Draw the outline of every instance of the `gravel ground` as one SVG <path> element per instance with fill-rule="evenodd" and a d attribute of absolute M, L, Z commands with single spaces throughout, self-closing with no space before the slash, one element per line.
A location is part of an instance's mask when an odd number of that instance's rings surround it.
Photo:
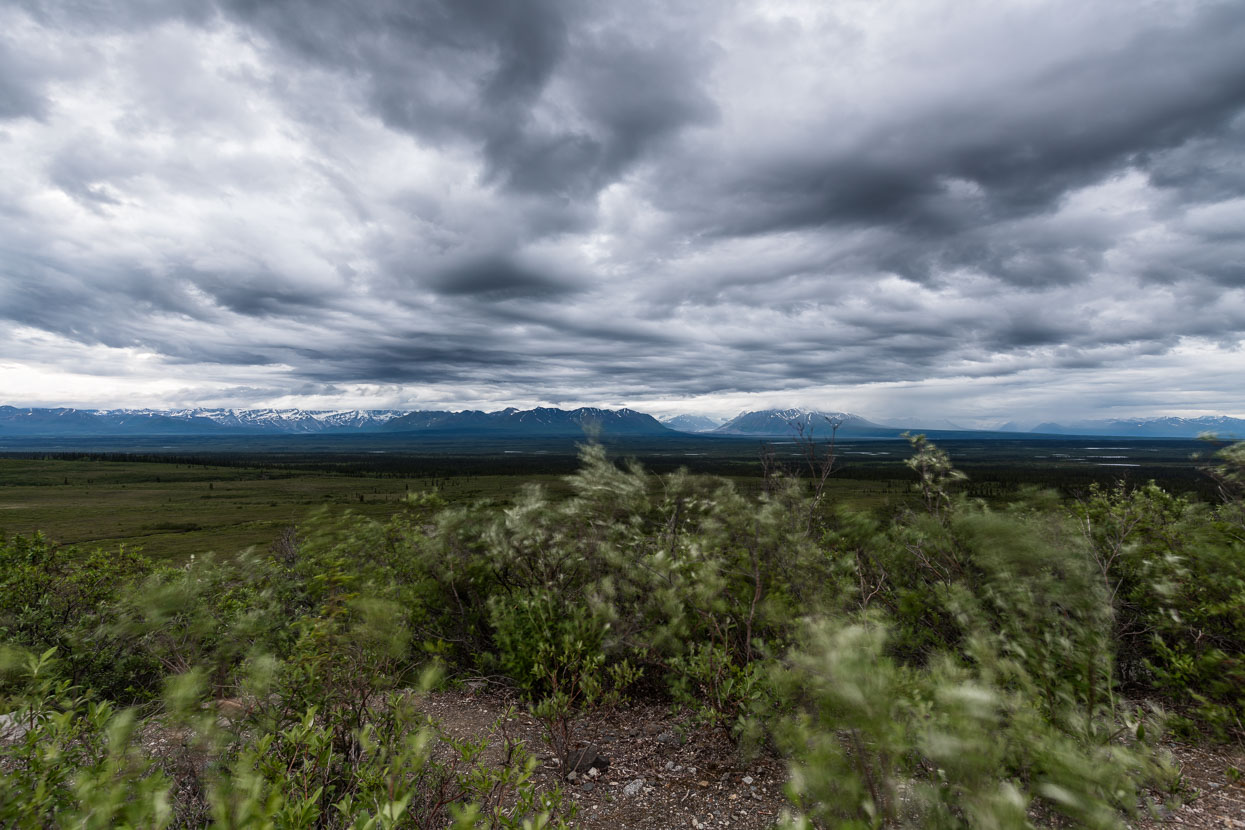
<path fill-rule="evenodd" d="M 769 828 L 775 824 L 784 808 L 785 765 L 777 759 L 765 757 L 747 762 L 740 759 L 730 742 L 719 731 L 695 729 L 686 715 L 674 715 L 668 708 L 641 704 L 585 720 L 575 733 L 580 742 L 595 745 L 611 761 L 607 770 L 570 783 L 552 759 L 548 757 L 535 778 L 544 786 L 562 784 L 569 799 L 580 808 L 573 827 L 624 830 L 630 828 Z M 1167 745 L 1180 769 L 1185 787 L 1182 804 L 1171 810 L 1160 808 L 1158 818 L 1146 817 L 1129 824 L 1137 830 L 1164 828 L 1245 828 L 1245 781 L 1229 780 L 1229 769 L 1245 769 L 1245 751 L 1241 747 L 1176 744 Z M 423 704 L 426 713 L 440 720 L 447 732 L 458 737 L 483 736 L 511 705 L 515 710 L 506 725 L 507 733 L 525 741 L 535 754 L 544 751 L 541 727 L 512 699 L 500 694 L 454 690 L 434 693 Z"/>
<path fill-rule="evenodd" d="M 623 828 L 770 828 L 786 804 L 782 790 L 785 777 L 785 766 L 773 757 L 744 761 L 720 730 L 697 729 L 685 715 L 675 715 L 666 707 L 640 704 L 584 719 L 575 727 L 575 742 L 595 746 L 608 762 L 608 766 L 567 781 L 565 772 L 544 748 L 541 726 L 517 706 L 505 726 L 508 736 L 521 739 L 544 760 L 535 777 L 541 786 L 562 785 L 568 802 L 578 805 L 573 827 L 616 830 Z M 447 733 L 462 738 L 483 736 L 515 701 L 499 694 L 448 691 L 431 694 L 420 707 L 440 722 Z"/>
<path fill-rule="evenodd" d="M 1220 830 L 1227 828 L 1245 828 L 1245 781 L 1229 777 L 1229 769 L 1245 770 L 1245 750 L 1238 746 L 1227 746 L 1171 744 L 1169 748 L 1180 770 L 1186 792 L 1182 798 L 1183 804 L 1171 811 L 1160 810 L 1160 818 L 1137 821 L 1132 826 L 1140 830 L 1151 830 L 1155 828 L 1213 828 Z"/>

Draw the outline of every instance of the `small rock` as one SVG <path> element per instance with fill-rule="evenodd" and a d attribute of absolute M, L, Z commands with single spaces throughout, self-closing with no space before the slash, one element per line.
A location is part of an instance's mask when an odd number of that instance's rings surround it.
<path fill-rule="evenodd" d="M 673 732 L 669 731 L 664 731 L 657 735 L 655 739 L 658 742 L 664 744 L 671 744 L 675 743 L 677 739 Z"/>
<path fill-rule="evenodd" d="M 579 774 L 573 770 L 566 775 L 566 780 L 573 782 L 579 778 Z"/>
<path fill-rule="evenodd" d="M 709 782 L 705 780 L 702 780 L 698 781 L 698 786 L 703 787 L 707 787 L 709 786 Z"/>
<path fill-rule="evenodd" d="M 637 795 L 642 789 L 645 783 L 645 779 L 641 778 L 638 778 L 628 783 L 624 788 L 623 794 L 628 797 Z"/>
<path fill-rule="evenodd" d="M 587 771 L 588 776 L 594 778 L 599 776 L 600 774 L 596 767 L 592 767 Z"/>
<path fill-rule="evenodd" d="M 591 792 L 595 787 L 595 783 L 590 780 L 583 782 L 582 788 L 584 792 Z"/>
<path fill-rule="evenodd" d="M 247 716 L 250 711 L 249 707 L 239 699 L 235 698 L 217 700 L 215 704 L 220 721 L 225 721 L 227 725 L 235 721 L 240 720 Z"/>
<path fill-rule="evenodd" d="M 675 767 L 674 761 L 667 761 L 664 768 L 668 771 L 673 771 Z"/>
<path fill-rule="evenodd" d="M 745 785 L 749 785 L 753 784 L 754 780 L 751 776 L 746 776 L 741 780 Z"/>
<path fill-rule="evenodd" d="M 572 751 L 567 760 L 567 769 L 583 773 L 595 768 L 600 771 L 607 770 L 610 764 L 609 758 L 605 757 L 597 746 L 591 744 L 583 748 Z"/>
<path fill-rule="evenodd" d="M 11 740 L 15 741 L 24 737 L 28 730 L 25 724 L 18 720 L 19 711 L 7 714 L 0 715 L 0 739 Z"/>

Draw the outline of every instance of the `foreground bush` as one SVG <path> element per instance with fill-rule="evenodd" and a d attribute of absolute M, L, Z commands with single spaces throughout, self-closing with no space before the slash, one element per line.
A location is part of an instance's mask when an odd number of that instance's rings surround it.
<path fill-rule="evenodd" d="M 479 761 L 488 741 L 458 742 L 438 732 L 435 724 L 418 715 L 408 694 L 356 701 L 358 709 L 321 712 L 312 706 L 290 724 L 270 725 L 237 711 L 223 721 L 197 673 L 171 678 L 164 714 L 145 718 L 96 700 L 57 676 L 52 650 L 38 657 L 6 652 L 3 669 L 21 690 L 7 702 L 18 704 L 0 730 L 0 826 L 15 828 L 75 827 L 82 828 L 209 826 L 220 828 L 349 828 L 452 827 L 457 829 L 563 827 L 560 792 L 537 793 L 530 781 L 536 763 L 518 744 L 505 743 L 505 765 L 492 769 Z M 143 748 L 141 737 L 173 739 L 172 748 L 154 753 Z M 434 761 L 433 745 L 449 748 Z"/>
<path fill-rule="evenodd" d="M 792 655 L 781 676 L 797 712 L 779 725 L 780 743 L 792 761 L 791 798 L 798 812 L 788 820 L 790 827 L 971 827 L 1022 828 L 1066 822 L 1078 827 L 1120 827 L 1120 816 L 1137 812 L 1141 787 L 1172 789 L 1176 776 L 1146 739 L 1146 717 L 1136 714 L 1111 721 L 1115 732 L 1100 731 L 1107 718 L 1094 721 L 1099 730 L 1089 735 L 1074 727 L 1081 713 L 1074 708 L 1053 713 L 1043 701 L 1044 680 L 1032 677 L 1020 661 L 999 654 L 993 643 L 975 637 L 967 646 L 972 664 L 945 656 L 920 669 L 899 665 L 888 655 L 886 627 L 872 621 L 848 625 L 825 621 L 811 625 L 805 642 Z"/>
<path fill-rule="evenodd" d="M 1177 724 L 1186 731 L 1206 728 L 1221 737 L 1245 731 L 1245 649 L 1245 524 L 1240 522 L 1240 502 L 1230 501 L 1218 510 L 1170 495 L 1153 485 L 1130 490 L 1120 486 L 1109 489 L 1094 488 L 1074 509 L 1091 546 L 1092 562 L 1114 613 L 1114 641 L 1117 675 L 1125 691 L 1160 694 L 1177 712 Z"/>
<path fill-rule="evenodd" d="M 418 686 L 426 666 L 507 680 L 545 726 L 555 754 L 567 756 L 581 714 L 638 695 L 665 697 L 733 736 L 742 752 L 781 751 L 792 762 L 792 822 L 816 827 L 1116 825 L 1143 797 L 1170 789 L 1170 775 L 1154 745 L 1168 708 L 1181 729 L 1238 733 L 1245 710 L 1245 527 L 1238 490 L 1245 451 L 1233 447 L 1223 457 L 1224 505 L 1199 505 L 1150 487 L 1092 491 L 1070 509 L 1049 493 L 1029 492 L 998 509 L 959 496 L 960 477 L 940 449 L 913 438 L 914 497 L 888 517 L 835 506 L 794 478 L 773 477 L 760 499 L 744 497 L 729 481 L 616 466 L 591 445 L 564 501 L 531 487 L 510 505 L 447 506 L 433 495 L 416 496 L 389 523 L 326 515 L 264 552 L 155 570 L 137 557 L 82 556 L 35 538 L 0 544 L 1 580 L 38 601 L 0 601 L 0 624 L 8 642 L 49 657 L 6 685 L 5 711 L 23 711 L 33 737 L 7 749 L 3 764 L 52 801 L 32 801 L 12 822 L 54 825 L 99 800 L 147 812 L 133 823 L 235 826 L 443 826 L 452 814 L 490 826 L 557 815 L 557 803 L 537 797 L 520 747 L 502 770 L 479 768 L 478 750 L 458 744 L 456 762 L 430 760 L 431 727 L 418 721 L 403 690 Z M 187 761 L 153 766 L 129 742 L 135 718 L 112 706 L 169 700 L 162 724 L 187 731 Z M 55 746 L 80 773 L 57 778 L 37 747 Z M 224 700 L 241 711 L 223 728 L 198 708 Z"/>

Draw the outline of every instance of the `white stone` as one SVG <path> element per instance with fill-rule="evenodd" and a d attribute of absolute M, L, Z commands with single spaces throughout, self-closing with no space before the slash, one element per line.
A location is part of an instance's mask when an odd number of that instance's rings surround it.
<path fill-rule="evenodd" d="M 24 737 L 28 730 L 25 724 L 20 722 L 17 718 L 17 712 L 8 714 L 0 715 L 0 739 L 15 741 Z"/>

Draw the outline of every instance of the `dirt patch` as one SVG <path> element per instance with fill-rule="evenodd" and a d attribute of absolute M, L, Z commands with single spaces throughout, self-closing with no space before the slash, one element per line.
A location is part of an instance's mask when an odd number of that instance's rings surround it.
<path fill-rule="evenodd" d="M 782 760 L 768 756 L 748 762 L 741 760 L 732 744 L 720 731 L 695 728 L 688 716 L 658 705 L 640 704 L 583 719 L 575 734 L 581 744 L 594 744 L 610 761 L 608 769 L 569 782 L 544 745 L 541 728 L 514 697 L 495 691 L 450 690 L 430 694 L 420 706 L 451 735 L 461 738 L 484 736 L 508 709 L 513 709 L 505 727 L 508 735 L 520 739 L 544 761 L 535 778 L 542 787 L 562 785 L 569 801 L 579 806 L 573 827 L 618 830 L 629 828 L 771 828 L 787 805 L 783 793 L 787 770 Z M 1157 817 L 1140 818 L 1128 825 L 1139 830 L 1162 828 L 1245 828 L 1245 782 L 1231 779 L 1230 769 L 1245 769 L 1245 751 L 1238 747 L 1172 743 L 1167 746 L 1182 773 L 1184 801 L 1174 809 L 1159 808 Z"/>
<path fill-rule="evenodd" d="M 572 782 L 544 744 L 540 725 L 512 698 L 498 692 L 451 691 L 431 693 L 419 707 L 439 721 L 446 733 L 459 738 L 484 736 L 511 706 L 513 710 L 505 725 L 508 736 L 526 741 L 529 751 L 543 760 L 534 778 L 541 787 L 562 786 L 568 803 L 577 805 L 577 814 L 571 824 L 577 828 L 619 830 L 623 828 L 768 828 L 774 826 L 786 804 L 783 792 L 785 765 L 770 756 L 744 762 L 721 730 L 697 728 L 687 715 L 654 704 L 637 704 L 582 719 L 575 731 L 576 742 L 596 746 L 609 762 L 607 768 L 578 774 Z"/>
<path fill-rule="evenodd" d="M 1193 745 L 1172 743 L 1168 747 L 1181 773 L 1183 785 L 1182 804 L 1173 810 L 1159 809 L 1159 816 L 1138 821 L 1130 825 L 1138 830 L 1151 830 L 1155 828 L 1190 828 L 1223 830 L 1227 828 L 1245 828 L 1245 781 L 1232 776 L 1231 769 L 1245 770 L 1245 751 L 1241 747 L 1209 745 Z"/>

